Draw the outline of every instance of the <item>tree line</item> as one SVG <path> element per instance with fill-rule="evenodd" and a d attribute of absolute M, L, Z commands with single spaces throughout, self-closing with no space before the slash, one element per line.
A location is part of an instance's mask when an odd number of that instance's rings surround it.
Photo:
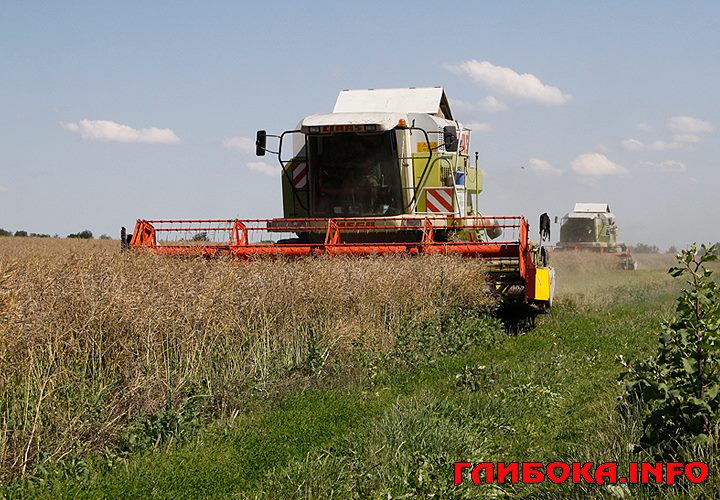
<path fill-rule="evenodd" d="M 632 252 L 639 254 L 657 254 L 661 252 L 658 246 L 649 244 L 640 243 L 632 246 L 631 247 Z M 674 245 L 669 247 L 665 253 L 676 255 L 682 252 Z M 720 249 L 720 241 L 712 248 Z M 720 250 L 715 250 L 719 252 Z"/>
<path fill-rule="evenodd" d="M 52 236 L 48 234 L 40 233 L 28 232 L 24 230 L 18 230 L 14 232 L 0 228 L 0 237 L 24 237 L 53 238 L 57 238 L 61 237 L 57 234 Z M 66 236 L 67 238 L 76 239 L 94 239 L 93 233 L 89 230 L 84 230 L 77 233 L 72 233 Z M 98 239 L 111 239 L 108 235 L 102 234 Z"/>

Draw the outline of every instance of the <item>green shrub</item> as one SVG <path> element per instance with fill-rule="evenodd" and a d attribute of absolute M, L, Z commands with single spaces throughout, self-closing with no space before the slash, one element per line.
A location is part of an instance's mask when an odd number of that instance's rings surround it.
<path fill-rule="evenodd" d="M 497 381 L 497 374 L 494 368 L 487 369 L 487 365 L 478 365 L 474 367 L 465 365 L 460 372 L 456 374 L 455 379 L 456 385 L 461 388 L 473 392 L 479 392 L 493 386 Z"/>
<path fill-rule="evenodd" d="M 154 448 L 172 441 L 186 441 L 203 422 L 202 415 L 202 400 L 205 396 L 198 396 L 191 393 L 188 397 L 183 398 L 178 402 L 174 402 L 172 397 L 167 398 L 165 406 L 157 412 L 140 416 L 132 422 L 122 431 L 119 446 L 120 450 L 126 453 L 150 448 Z"/>
<path fill-rule="evenodd" d="M 663 458 L 681 457 L 683 448 L 689 445 L 711 444 L 717 441 L 720 422 L 720 287 L 712 278 L 712 272 L 704 264 L 718 259 L 716 245 L 698 248 L 693 244 L 690 250 L 683 250 L 677 257 L 679 267 L 673 267 L 668 271 L 674 278 L 687 277 L 687 284 L 678 298 L 674 317 L 662 325 L 658 350 L 653 358 L 630 365 L 623 363 L 627 370 L 620 376 L 625 388 L 624 398 L 631 403 L 639 403 L 644 433 L 637 448 L 648 450 Z"/>
<path fill-rule="evenodd" d="M 67 236 L 68 238 L 89 239 L 93 239 L 93 235 L 91 231 L 89 230 L 85 230 L 78 233 L 74 233 Z"/>
<path fill-rule="evenodd" d="M 652 245 L 641 243 L 638 244 L 632 247 L 632 250 L 636 253 L 659 253 L 659 249 L 656 245 Z"/>

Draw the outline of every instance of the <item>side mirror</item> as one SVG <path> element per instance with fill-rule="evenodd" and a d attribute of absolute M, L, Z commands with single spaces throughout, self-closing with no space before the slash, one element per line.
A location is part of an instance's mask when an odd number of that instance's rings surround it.
<path fill-rule="evenodd" d="M 266 152 L 266 140 L 267 134 L 265 130 L 258 130 L 256 137 L 256 156 L 264 156 Z"/>
<path fill-rule="evenodd" d="M 543 213 L 540 217 L 539 222 L 539 233 L 542 241 L 549 240 L 550 238 L 551 220 L 547 213 Z"/>
<path fill-rule="evenodd" d="M 452 126 L 445 126 L 443 129 L 443 139 L 445 150 L 448 152 L 457 152 L 458 148 L 457 131 L 456 127 Z"/>

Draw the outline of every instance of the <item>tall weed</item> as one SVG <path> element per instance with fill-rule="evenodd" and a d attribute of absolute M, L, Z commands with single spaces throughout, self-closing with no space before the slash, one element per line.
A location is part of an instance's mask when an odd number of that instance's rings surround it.
<path fill-rule="evenodd" d="M 40 455 L 54 460 L 85 450 L 102 452 L 125 443 L 129 447 L 175 439 L 196 423 L 196 411 L 218 414 L 242 411 L 256 398 L 271 395 L 298 377 L 330 377 L 362 364 L 359 353 L 386 354 L 398 349 L 398 339 L 409 339 L 413 326 L 485 310 L 493 303 L 486 290 L 483 262 L 444 257 L 330 258 L 242 261 L 175 260 L 152 255 L 121 254 L 104 242 L 75 242 L 11 238 L 0 242 L 0 480 L 28 471 Z"/>

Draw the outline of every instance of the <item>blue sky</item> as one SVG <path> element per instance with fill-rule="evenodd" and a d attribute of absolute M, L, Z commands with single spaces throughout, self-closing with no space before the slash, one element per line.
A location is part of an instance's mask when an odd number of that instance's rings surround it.
<path fill-rule="evenodd" d="M 528 216 L 533 225 L 541 212 L 562 216 L 577 201 L 608 202 L 617 216 L 623 241 L 683 246 L 690 241 L 719 241 L 717 191 L 720 181 L 720 101 L 716 95 L 720 86 L 720 5 L 715 2 L 477 2 L 440 4 L 436 2 L 267 2 L 9 2 L 5 2 L 0 17 L 0 228 L 65 235 L 85 229 L 116 236 L 121 225 L 132 226 L 136 218 L 281 216 L 280 183 L 272 158 L 256 159 L 246 145 L 259 127 L 276 132 L 293 128 L 304 115 L 331 111 L 339 89 L 443 85 L 457 117 L 474 128 L 471 150 L 478 150 L 486 178 L 481 209 L 487 214 Z"/>

